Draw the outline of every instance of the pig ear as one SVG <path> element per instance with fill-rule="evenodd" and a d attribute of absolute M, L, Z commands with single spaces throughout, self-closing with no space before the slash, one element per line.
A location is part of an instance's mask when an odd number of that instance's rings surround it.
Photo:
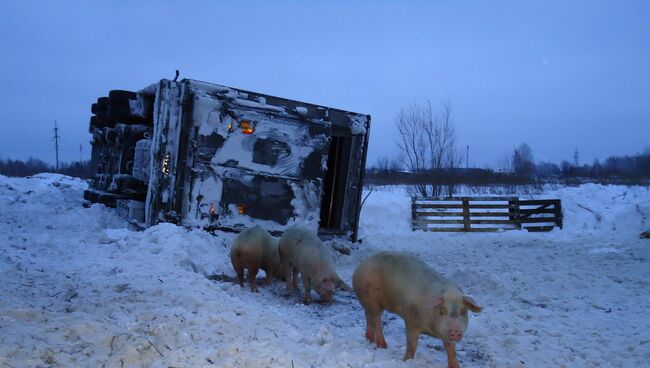
<path fill-rule="evenodd" d="M 476 302 L 470 297 L 468 296 L 464 296 L 463 299 L 464 305 L 469 308 L 472 312 L 477 313 L 479 313 L 482 309 L 482 307 L 478 306 Z"/>

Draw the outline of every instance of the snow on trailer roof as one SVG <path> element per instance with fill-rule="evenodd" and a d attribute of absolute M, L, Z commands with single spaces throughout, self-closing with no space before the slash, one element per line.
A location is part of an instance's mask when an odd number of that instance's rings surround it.
<path fill-rule="evenodd" d="M 213 83 L 194 79 L 183 79 L 178 83 L 188 83 L 190 87 L 195 93 L 217 94 L 224 94 L 234 100 L 240 105 L 253 108 L 264 109 L 292 115 L 319 120 L 328 120 L 335 125 L 350 128 L 353 135 L 362 135 L 368 133 L 364 123 L 370 124 L 370 115 L 345 110 L 266 94 L 232 87 L 225 86 Z M 138 91 L 141 94 L 155 94 L 159 83 L 165 81 L 169 81 L 167 78 Z"/>

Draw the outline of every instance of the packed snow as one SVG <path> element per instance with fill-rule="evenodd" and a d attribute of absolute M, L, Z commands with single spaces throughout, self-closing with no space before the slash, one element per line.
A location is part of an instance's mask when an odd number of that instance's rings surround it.
<path fill-rule="evenodd" d="M 422 335 L 414 360 L 402 362 L 406 341 L 402 319 L 387 312 L 383 317 L 388 349 L 378 349 L 364 339 L 365 318 L 353 292 L 338 291 L 332 304 L 303 304 L 300 291 L 289 295 L 282 281 L 260 286 L 260 294 L 233 283 L 234 273 L 228 255 L 234 233 L 213 234 L 163 223 L 140 232 L 132 229 L 110 209 L 98 204 L 83 208 L 84 181 L 54 174 L 43 174 L 28 178 L 0 178 L 0 367 L 441 367 L 446 367 L 446 356 L 440 340 Z M 646 187 L 586 185 L 548 189 L 539 198 L 562 198 L 565 226 L 545 234 L 514 231 L 495 233 L 429 233 L 410 230 L 410 201 L 402 187 L 377 188 L 371 193 L 362 210 L 360 232 L 362 242 L 354 244 L 341 240 L 327 242 L 334 248 L 349 248 L 350 256 L 334 251 L 338 272 L 348 284 L 357 264 L 378 250 L 397 250 L 418 256 L 459 285 L 485 309 L 479 314 L 471 314 L 468 330 L 457 348 L 461 367 L 643 367 L 650 361 L 650 240 L 639 239 L 639 233 L 650 228 L 650 190 Z"/>

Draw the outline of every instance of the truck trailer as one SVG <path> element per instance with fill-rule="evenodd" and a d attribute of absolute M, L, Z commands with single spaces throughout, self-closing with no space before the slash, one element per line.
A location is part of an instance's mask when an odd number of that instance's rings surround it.
<path fill-rule="evenodd" d="M 201 227 L 211 231 L 240 231 L 257 223 L 273 233 L 280 233 L 292 224 L 301 223 L 317 228 L 321 237 L 344 236 L 355 242 L 357 238 L 370 120 L 370 115 L 351 112 L 190 79 L 176 80 L 164 79 L 136 92 L 113 90 L 93 104 L 89 130 L 92 135 L 92 164 L 94 175 L 83 197 L 88 201 L 114 207 L 132 223 L 142 228 L 165 222 L 191 227 Z"/>

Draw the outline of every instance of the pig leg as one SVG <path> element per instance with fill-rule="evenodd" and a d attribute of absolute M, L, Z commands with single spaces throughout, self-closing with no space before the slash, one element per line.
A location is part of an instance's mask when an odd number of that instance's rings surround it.
<path fill-rule="evenodd" d="M 293 272 L 293 288 L 298 289 L 298 277 L 299 271 L 298 269 L 294 267 Z"/>
<path fill-rule="evenodd" d="M 445 349 L 446 349 L 448 361 L 448 367 L 451 368 L 459 368 L 459 366 L 456 355 L 456 350 L 455 348 L 456 344 L 452 342 L 446 342 L 445 340 L 444 345 Z"/>
<path fill-rule="evenodd" d="M 403 360 L 413 359 L 416 350 L 418 345 L 420 333 L 417 329 L 407 323 L 406 322 L 407 348 Z"/>
<path fill-rule="evenodd" d="M 358 297 L 360 303 L 364 309 L 366 320 L 366 337 L 371 343 L 375 343 L 379 348 L 386 348 L 387 346 L 382 330 L 381 317 L 383 309 L 377 301 L 376 296 L 371 295 L 370 291 L 373 287 L 372 283 L 365 280 L 366 276 L 357 271 L 353 278 L 353 283 L 354 289 Z"/>
<path fill-rule="evenodd" d="M 256 284 L 256 280 L 255 280 L 259 270 L 256 266 L 251 266 L 248 270 L 248 281 L 251 288 L 251 291 L 255 292 L 259 292 Z"/>
<path fill-rule="evenodd" d="M 243 289 L 244 272 L 244 268 L 242 267 L 237 269 L 236 268 L 237 278 L 238 282 L 241 288 L 242 287 Z"/>
<path fill-rule="evenodd" d="M 292 267 L 290 263 L 285 263 L 287 264 L 283 264 L 283 265 L 285 272 L 285 277 L 287 289 L 290 293 L 291 292 L 293 291 L 292 284 L 291 276 L 292 272 Z"/>
<path fill-rule="evenodd" d="M 376 305 L 364 305 L 365 309 L 365 313 L 367 325 L 366 332 L 366 338 L 371 342 L 376 344 L 380 348 L 387 348 L 387 344 L 384 337 L 382 328 L 381 317 L 383 310 L 380 306 L 375 304 Z"/>
<path fill-rule="evenodd" d="M 306 304 L 308 304 L 312 302 L 311 293 L 311 281 L 309 277 L 305 276 L 305 274 L 302 275 L 302 279 L 304 290 L 304 300 Z M 296 280 L 294 277 L 294 281 Z M 294 276 L 296 276 L 295 273 Z"/>
<path fill-rule="evenodd" d="M 292 265 L 290 261 L 287 256 L 282 250 L 282 247 L 279 247 L 278 250 L 282 267 L 284 271 L 284 277 L 286 281 L 287 289 L 290 293 L 294 290 L 291 288 L 291 277 Z"/>
<path fill-rule="evenodd" d="M 243 265 L 241 260 L 239 254 L 235 255 L 231 258 L 231 259 L 233 267 L 235 270 L 237 277 L 237 281 L 241 288 L 242 286 L 243 288 L 244 276 L 244 265 Z"/>

